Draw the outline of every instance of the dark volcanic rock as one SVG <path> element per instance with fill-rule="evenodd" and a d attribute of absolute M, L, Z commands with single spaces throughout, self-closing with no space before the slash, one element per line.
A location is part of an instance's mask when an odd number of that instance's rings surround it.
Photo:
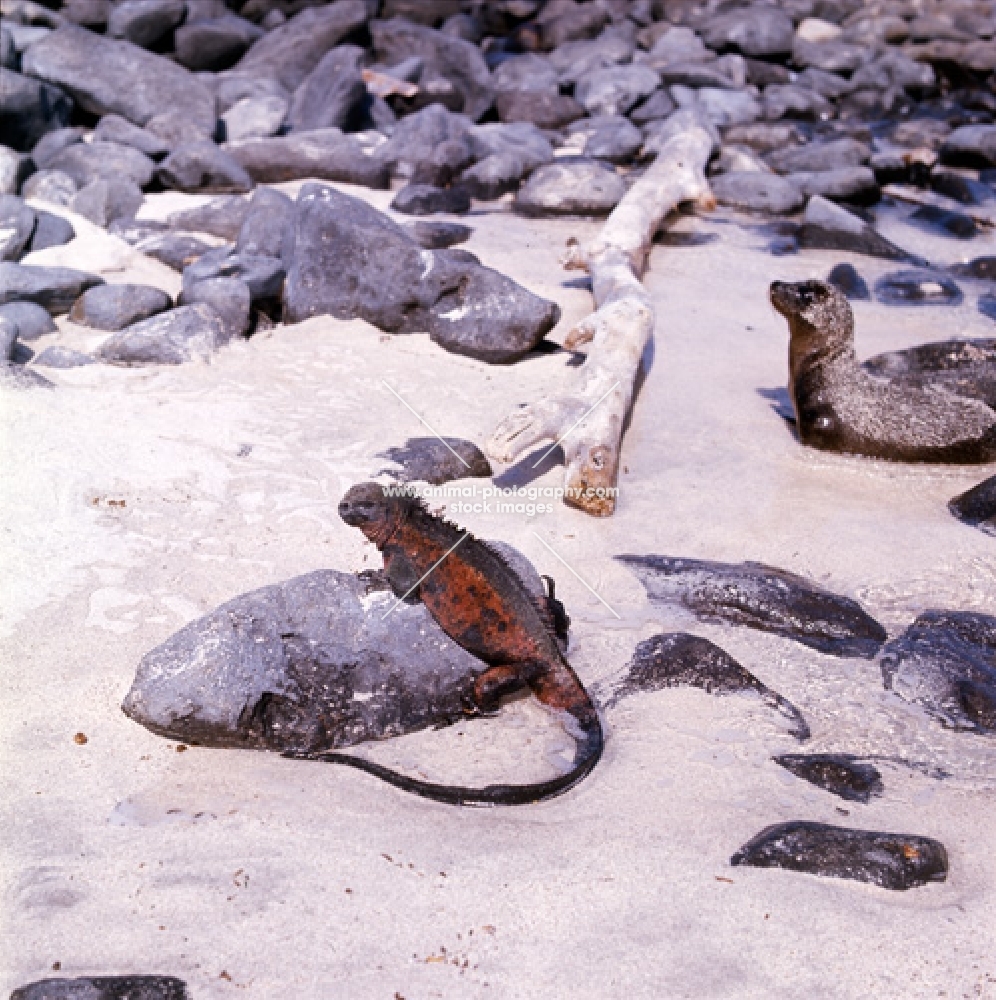
<path fill-rule="evenodd" d="M 996 410 L 996 339 L 975 339 L 971 340 L 956 340 L 924 344 L 913 348 L 877 355 L 864 362 L 863 367 L 871 374 L 888 378 L 892 381 L 921 387 L 931 385 L 946 389 L 959 395 L 982 400 Z"/>
<path fill-rule="evenodd" d="M 927 262 L 895 245 L 880 234 L 870 225 L 857 216 L 823 197 L 816 195 L 809 199 L 801 225 L 797 234 L 799 246 L 808 249 L 824 249 L 846 251 L 924 266 Z"/>
<path fill-rule="evenodd" d="M 612 163 L 626 163 L 639 152 L 644 143 L 643 133 L 627 118 L 620 116 L 598 116 L 577 121 L 569 128 L 572 138 L 579 134 L 584 136 L 583 154 L 593 158 L 604 159 Z"/>
<path fill-rule="evenodd" d="M 238 232 L 236 251 L 240 254 L 259 255 L 280 257 L 284 231 L 293 219 L 294 203 L 287 195 L 273 189 L 259 188 L 250 199 L 244 220 Z"/>
<path fill-rule="evenodd" d="M 710 694 L 724 695 L 742 692 L 754 693 L 789 722 L 791 734 L 802 741 L 809 738 L 811 730 L 799 710 L 779 694 L 769 688 L 719 647 L 704 638 L 684 633 L 666 633 L 654 636 L 638 644 L 626 676 L 614 689 L 606 707 L 612 707 L 625 697 L 638 692 L 651 692 L 678 686 L 698 687 Z"/>
<path fill-rule="evenodd" d="M 768 157 L 770 165 L 779 172 L 813 172 L 863 165 L 870 158 L 870 148 L 865 144 L 849 138 L 843 138 L 834 141 L 808 144 L 772 152 Z"/>
<path fill-rule="evenodd" d="M 955 517 L 969 525 L 978 528 L 987 534 L 996 536 L 996 476 L 993 476 L 964 493 L 952 498 L 947 507 Z"/>
<path fill-rule="evenodd" d="M 273 95 L 266 95 L 259 97 L 247 97 L 235 103 L 221 117 L 224 141 L 234 142 L 254 138 L 263 138 L 277 135 L 284 125 L 289 109 L 289 103 L 281 97 Z"/>
<path fill-rule="evenodd" d="M 171 150 L 183 145 L 213 139 L 217 131 L 217 122 L 209 129 L 204 128 L 198 121 L 185 115 L 182 107 L 156 114 L 145 123 L 145 129 L 163 141 Z"/>
<path fill-rule="evenodd" d="M 74 323 L 100 330 L 117 331 L 169 309 L 172 305 L 169 295 L 157 288 L 149 286 L 125 284 L 99 285 L 88 290 L 77 300 L 69 314 L 69 319 Z"/>
<path fill-rule="evenodd" d="M 9 1000 L 191 1000 L 184 981 L 174 977 L 154 975 L 129 975 L 110 977 L 85 977 L 74 979 L 45 979 L 14 989 Z"/>
<path fill-rule="evenodd" d="M 367 22 L 367 5 L 361 0 L 343 0 L 328 6 L 305 9 L 255 43 L 237 65 L 238 71 L 243 74 L 276 80 L 292 93 L 315 68 L 325 54 L 347 36 Z"/>
<path fill-rule="evenodd" d="M 791 18 L 777 7 L 753 5 L 713 17 L 704 22 L 699 29 L 706 45 L 717 50 L 735 48 L 747 56 L 770 56 L 783 55 L 793 50 L 794 28 Z"/>
<path fill-rule="evenodd" d="M 41 367 L 47 367 L 59 369 L 65 369 L 94 364 L 94 359 L 89 355 L 70 348 L 59 346 L 52 346 L 45 349 L 33 359 L 33 365 Z"/>
<path fill-rule="evenodd" d="M 941 148 L 940 154 L 943 162 L 955 166 L 986 168 L 996 166 L 996 125 L 967 125 L 957 128 L 948 135 Z"/>
<path fill-rule="evenodd" d="M 140 187 L 127 178 L 100 178 L 92 181 L 84 186 L 73 196 L 69 206 L 72 210 L 97 225 L 105 228 L 115 221 L 133 219 L 143 202 L 143 194 Z"/>
<path fill-rule="evenodd" d="M 371 22 L 370 28 L 375 50 L 380 60 L 387 65 L 399 63 L 412 56 L 420 56 L 436 75 L 448 80 L 462 97 L 461 111 L 474 120 L 480 120 L 492 105 L 494 94 L 489 70 L 478 48 L 470 43 L 430 28 L 414 24 L 401 18 Z"/>
<path fill-rule="evenodd" d="M 473 228 L 462 224 L 449 222 L 425 221 L 420 221 L 409 225 L 405 229 L 423 249 L 443 249 L 467 241 L 473 233 Z"/>
<path fill-rule="evenodd" d="M 104 279 L 96 275 L 64 267 L 44 267 L 23 265 L 11 262 L 0 263 L 0 305 L 12 302 L 34 302 L 43 307 L 52 315 L 58 315 L 69 311 L 75 301 L 86 289 L 104 283 Z"/>
<path fill-rule="evenodd" d="M 806 198 L 817 195 L 830 199 L 840 199 L 859 204 L 873 204 L 879 200 L 880 192 L 875 173 L 869 167 L 859 166 L 807 172 L 797 172 L 786 174 L 785 179 L 799 189 Z"/>
<path fill-rule="evenodd" d="M 341 319 L 360 317 L 389 332 L 425 331 L 445 349 L 493 362 L 511 362 L 530 352 L 559 319 L 559 307 L 539 298 L 499 273 L 468 260 L 455 251 L 421 249 L 395 222 L 365 203 L 321 184 L 306 184 L 298 196 L 293 234 L 285 247 L 288 275 L 284 291 L 284 315 L 286 322 L 299 322 L 318 314 L 330 314 Z"/>
<path fill-rule="evenodd" d="M 184 116 L 207 134 L 213 133 L 216 123 L 215 98 L 207 86 L 186 69 L 163 57 L 146 51 L 128 42 L 109 39 L 73 25 L 64 25 L 29 48 L 23 59 L 25 73 L 62 87 L 86 110 L 97 115 L 117 113 L 138 125 L 145 125 L 153 116 L 182 107 Z"/>
<path fill-rule="evenodd" d="M 285 276 L 284 264 L 281 260 L 268 255 L 233 252 L 229 247 L 221 247 L 209 251 L 183 270 L 183 287 L 186 292 L 199 282 L 221 277 L 237 278 L 244 282 L 249 289 L 253 301 L 277 299 L 281 294 Z"/>
<path fill-rule="evenodd" d="M 103 141 L 71 145 L 48 161 L 49 169 L 58 170 L 68 175 L 81 188 L 95 180 L 104 179 L 111 180 L 128 179 L 142 189 L 149 184 L 157 167 L 150 158 L 133 147 Z"/>
<path fill-rule="evenodd" d="M 108 142 L 133 147 L 152 159 L 161 159 L 169 153 L 169 147 L 161 138 L 138 126 L 119 115 L 109 114 L 100 119 L 93 136 L 94 141 Z"/>
<path fill-rule="evenodd" d="M 969 216 L 933 206 L 922 206 L 911 213 L 906 221 L 928 231 L 939 235 L 961 239 L 969 239 L 978 235 L 980 231 L 977 225 Z"/>
<path fill-rule="evenodd" d="M 45 334 L 55 332 L 57 328 L 48 311 L 34 302 L 26 301 L 10 301 L 0 306 L 0 319 L 5 319 L 14 323 L 18 331 L 20 341 L 30 341 L 35 340 Z"/>
<path fill-rule="evenodd" d="M 231 192 L 244 192 L 253 189 L 253 179 L 241 164 L 228 152 L 207 140 L 179 145 L 160 165 L 157 176 L 163 186 L 189 192 L 206 191 Z"/>
<path fill-rule="evenodd" d="M 451 162 L 454 154 L 460 157 L 459 168 L 472 161 L 473 155 L 468 137 L 473 124 L 467 116 L 451 113 L 440 104 L 432 104 L 401 119 L 387 142 L 383 144 L 377 152 L 377 156 L 392 172 L 402 176 L 412 176 L 422 165 L 440 163 L 438 151 L 444 147 L 448 150 L 447 163 Z"/>
<path fill-rule="evenodd" d="M 869 300 L 871 296 L 866 282 L 850 263 L 844 262 L 834 266 L 827 278 L 828 283 L 836 287 L 850 300 Z"/>
<path fill-rule="evenodd" d="M 202 205 L 170 214 L 167 221 L 170 227 L 175 229 L 207 233 L 228 240 L 237 240 L 249 210 L 251 200 L 233 195 L 214 199 Z"/>
<path fill-rule="evenodd" d="M 647 98 L 659 88 L 661 80 L 658 73 L 645 64 L 631 64 L 620 66 L 607 66 L 585 74 L 579 79 L 575 87 L 575 97 L 591 115 L 622 115 L 627 113 L 639 102 Z"/>
<path fill-rule="evenodd" d="M 867 803 L 872 796 L 880 797 L 884 790 L 880 772 L 871 764 L 856 756 L 845 754 L 786 754 L 775 756 L 773 760 L 797 776 L 846 800 Z"/>
<path fill-rule="evenodd" d="M 206 243 L 187 233 L 153 233 L 135 243 L 136 249 L 178 271 L 182 271 L 189 265 L 200 259 L 203 255 L 217 249 L 215 245 Z"/>
<path fill-rule="evenodd" d="M 460 183 L 466 186 L 474 197 L 491 200 L 516 187 L 521 180 L 538 167 L 553 160 L 553 150 L 549 141 L 538 128 L 528 123 L 490 123 L 475 127 L 469 136 L 473 157 L 478 161 L 461 174 Z"/>
<path fill-rule="evenodd" d="M 15 195 L 0 195 L 0 261 L 17 261 L 26 252 L 36 225 L 36 213 Z"/>
<path fill-rule="evenodd" d="M 316 178 L 383 189 L 389 186 L 390 173 L 386 164 L 378 157 L 367 153 L 357 139 L 333 127 L 283 136 L 250 139 L 226 144 L 222 147 L 237 160 L 257 183 L 271 183 L 306 178 Z"/>
<path fill-rule="evenodd" d="M 47 167 L 50 159 L 69 146 L 82 142 L 88 131 L 81 127 L 64 127 L 47 133 L 40 138 L 31 152 L 31 158 L 38 169 Z"/>
<path fill-rule="evenodd" d="M 390 206 L 393 210 L 410 215 L 427 215 L 439 213 L 464 214 L 471 209 L 471 198 L 465 187 L 441 188 L 426 184 L 416 184 L 412 183 L 399 190 Z"/>
<path fill-rule="evenodd" d="M 125 0 L 112 6 L 107 22 L 107 37 L 127 40 L 143 48 L 151 48 L 166 37 L 183 19 L 185 12 L 184 0 Z"/>
<path fill-rule="evenodd" d="M 875 297 L 882 303 L 891 305 L 959 305 L 963 298 L 963 294 L 955 282 L 941 272 L 925 268 L 916 268 L 893 272 L 880 278 L 874 285 Z"/>
<path fill-rule="evenodd" d="M 996 617 L 968 612 L 934 610 L 920 614 L 904 633 L 884 646 L 880 662 L 885 687 L 910 703 L 918 705 L 947 727 L 984 733 L 996 733 Z"/>
<path fill-rule="evenodd" d="M 72 112 L 72 101 L 61 89 L 0 66 L 0 134 L 5 144 L 17 150 L 24 151 L 30 150 L 47 133 L 67 126 Z"/>
<path fill-rule="evenodd" d="M 713 192 L 719 203 L 737 208 L 774 214 L 785 214 L 794 212 L 801 208 L 805 200 L 799 188 L 778 175 L 752 171 L 735 171 L 717 176 L 712 181 Z"/>
<path fill-rule="evenodd" d="M 503 122 L 527 122 L 544 129 L 559 129 L 587 115 L 586 109 L 572 97 L 554 92 L 541 92 L 529 90 L 510 90 L 497 93 L 495 104 L 499 116 Z"/>
<path fill-rule="evenodd" d="M 150 364 L 179 364 L 197 358 L 205 359 L 230 338 L 230 332 L 216 312 L 208 305 L 199 303 L 173 309 L 123 329 L 111 335 L 93 354 L 97 359 L 113 364 L 126 366 Z"/>
<path fill-rule="evenodd" d="M 242 595 L 188 625 L 143 658 L 121 709 L 131 718 L 159 735 L 210 746 L 323 750 L 413 732 L 463 716 L 463 700 L 484 664 L 446 637 L 422 604 L 398 604 L 387 584 L 378 574 L 365 578 L 326 569 Z"/>
<path fill-rule="evenodd" d="M 72 241 L 76 235 L 74 227 L 68 220 L 60 216 L 41 210 L 36 210 L 37 221 L 28 250 L 29 254 L 50 247 L 65 245 Z"/>
<path fill-rule="evenodd" d="M 177 30 L 175 36 L 176 60 L 191 70 L 203 70 L 218 71 L 231 66 L 245 53 L 246 49 L 261 38 L 265 32 L 260 28 L 244 18 L 229 13 L 220 17 L 188 23 Z"/>
<path fill-rule="evenodd" d="M 593 216 L 608 215 L 627 191 L 626 182 L 609 166 L 598 160 L 579 157 L 562 157 L 535 170 L 520 189 L 514 203 L 515 211 L 528 216 L 586 215 Z"/>
<path fill-rule="evenodd" d="M 996 257 L 985 256 L 954 265 L 950 268 L 951 272 L 960 277 L 990 281 L 996 280 Z"/>
<path fill-rule="evenodd" d="M 290 109 L 289 120 L 292 131 L 309 131 L 332 127 L 348 130 L 361 126 L 365 118 L 368 94 L 359 69 L 364 52 L 355 45 L 339 46 L 327 53 L 296 91 Z"/>
<path fill-rule="evenodd" d="M 652 602 L 668 606 L 684 606 L 702 621 L 721 622 L 744 626 L 786 637 L 830 655 L 873 658 L 886 638 L 886 631 L 854 601 L 823 589 L 800 576 L 755 562 L 732 564 L 653 555 L 637 556 L 624 555 L 615 557 L 630 567 L 642 582 Z"/>
<path fill-rule="evenodd" d="M 197 303 L 203 303 L 211 307 L 221 319 L 224 325 L 226 340 L 246 334 L 250 328 L 252 299 L 249 287 L 242 279 L 231 277 L 219 277 L 196 282 L 183 290 L 178 301 L 178 305 L 189 305 Z"/>
<path fill-rule="evenodd" d="M 421 481 L 436 485 L 459 479 L 474 477 L 485 478 L 492 476 L 491 466 L 484 454 L 473 442 L 464 439 L 447 437 L 409 438 L 403 447 L 393 447 L 378 455 L 401 466 L 400 470 L 385 469 L 380 471 L 400 482 Z"/>
<path fill-rule="evenodd" d="M 741 848 L 730 860 L 733 866 L 776 867 L 817 875 L 851 879 L 875 884 L 885 889 L 904 890 L 947 879 L 948 869 L 947 853 L 941 843 L 930 838 L 903 834 L 892 834 L 836 827 L 815 822 L 795 821 L 767 827 Z"/>
<path fill-rule="evenodd" d="M 21 188 L 21 196 L 27 199 L 34 199 L 68 207 L 77 191 L 79 186 L 66 174 L 61 171 L 47 169 L 39 171 L 27 178 Z"/>

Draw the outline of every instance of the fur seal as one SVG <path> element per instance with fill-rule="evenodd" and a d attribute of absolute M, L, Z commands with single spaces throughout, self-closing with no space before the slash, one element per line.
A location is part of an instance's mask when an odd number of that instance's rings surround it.
<path fill-rule="evenodd" d="M 857 362 L 854 350 L 853 312 L 846 298 L 834 287 L 822 281 L 812 280 L 798 283 L 772 282 L 769 293 L 772 306 L 788 320 L 790 335 L 788 387 L 796 415 L 799 438 L 804 444 L 824 450 L 862 455 L 904 462 L 984 463 L 996 461 L 996 413 L 982 402 L 963 398 L 936 387 L 900 387 L 867 374 Z"/>

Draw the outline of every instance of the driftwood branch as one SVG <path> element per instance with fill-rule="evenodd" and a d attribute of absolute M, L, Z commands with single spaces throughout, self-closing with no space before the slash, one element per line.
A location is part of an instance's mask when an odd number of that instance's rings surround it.
<path fill-rule="evenodd" d="M 596 240 L 587 247 L 573 246 L 564 266 L 589 271 L 596 309 L 569 332 L 564 345 L 569 349 L 591 344 L 577 384 L 561 394 L 542 398 L 505 418 L 493 433 L 485 449 L 497 461 L 509 463 L 538 442 L 560 442 L 566 456 L 565 503 L 600 517 L 614 513 L 623 425 L 629 411 L 641 359 L 655 327 L 654 304 L 641 283 L 654 236 L 665 217 L 680 204 L 691 200 L 708 209 L 716 205 L 703 171 L 714 147 L 712 137 L 700 127 L 692 126 L 669 139 L 645 174 L 638 179 L 611 213 Z"/>

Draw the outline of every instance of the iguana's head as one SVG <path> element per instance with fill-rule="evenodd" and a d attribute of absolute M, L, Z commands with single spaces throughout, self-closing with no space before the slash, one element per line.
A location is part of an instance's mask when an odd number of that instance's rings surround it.
<path fill-rule="evenodd" d="M 844 295 L 832 285 L 817 279 L 795 283 L 774 281 L 769 288 L 770 301 L 776 310 L 788 320 L 793 345 L 804 349 L 821 348 L 829 346 L 850 346 L 853 342 L 853 315 L 850 305 Z"/>
<path fill-rule="evenodd" d="M 339 503 L 338 512 L 343 521 L 351 526 L 358 527 L 374 544 L 379 544 L 389 538 L 405 515 L 407 509 L 403 497 L 389 496 L 382 485 L 376 483 L 368 482 L 355 485 L 350 488 Z"/>

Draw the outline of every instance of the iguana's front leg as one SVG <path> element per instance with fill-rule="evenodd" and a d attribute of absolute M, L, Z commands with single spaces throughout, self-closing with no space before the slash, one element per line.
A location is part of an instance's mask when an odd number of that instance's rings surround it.
<path fill-rule="evenodd" d="M 384 571 L 388 581 L 396 597 L 408 604 L 416 604 L 421 601 L 420 590 L 420 583 L 421 575 L 408 557 L 402 550 L 387 548 L 384 552 Z"/>

